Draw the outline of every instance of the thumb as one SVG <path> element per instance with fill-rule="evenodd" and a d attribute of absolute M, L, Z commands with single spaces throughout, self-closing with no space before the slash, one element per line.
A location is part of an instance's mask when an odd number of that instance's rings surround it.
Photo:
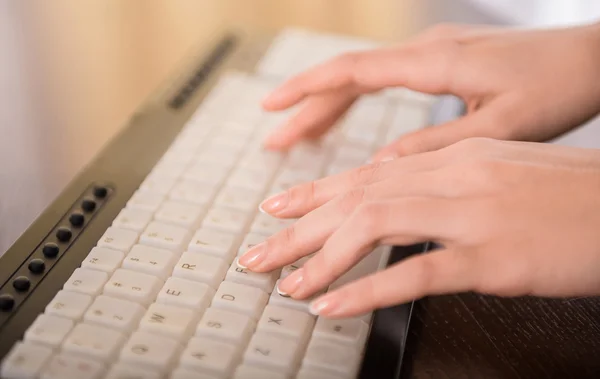
<path fill-rule="evenodd" d="M 408 155 L 422 153 L 441 149 L 464 139 L 476 137 L 499 138 L 506 135 L 505 130 L 511 126 L 503 118 L 503 114 L 507 114 L 507 106 L 500 103 L 498 99 L 473 112 L 458 119 L 412 132 L 405 135 L 376 152 L 371 161 L 385 161 Z"/>

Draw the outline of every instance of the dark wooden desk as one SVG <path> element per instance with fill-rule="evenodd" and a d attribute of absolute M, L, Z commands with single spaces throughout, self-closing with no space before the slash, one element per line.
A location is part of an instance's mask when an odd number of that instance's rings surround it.
<path fill-rule="evenodd" d="M 482 21 L 482 15 L 463 6 L 464 1 L 416 0 L 244 1 L 217 1 L 157 0 L 135 1 L 109 0 L 99 1 L 55 0 L 51 1 L 0 2 L 0 200 L 0 253 L 6 250 L 67 183 L 120 128 L 136 107 L 169 73 L 190 46 L 222 21 L 279 26 L 291 24 L 388 39 L 402 39 L 424 26 L 437 20 Z M 416 310 L 407 355 L 406 378 L 600 378 L 600 304 L 598 300 L 550 301 L 534 299 L 499 299 L 468 294 L 431 298 L 420 302 Z"/>

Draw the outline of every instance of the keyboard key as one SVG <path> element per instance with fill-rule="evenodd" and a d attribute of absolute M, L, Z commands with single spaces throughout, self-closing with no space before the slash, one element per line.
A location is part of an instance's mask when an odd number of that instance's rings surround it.
<path fill-rule="evenodd" d="M 247 213 L 255 210 L 258 205 L 260 198 L 260 192 L 255 191 L 245 188 L 231 187 L 227 186 L 221 189 L 215 200 L 215 204 L 220 207 L 241 211 Z"/>
<path fill-rule="evenodd" d="M 192 335 L 192 329 L 193 325 L 197 319 L 194 311 L 190 309 L 158 303 L 153 303 L 142 318 L 139 327 L 140 330 L 149 332 L 178 340 L 186 339 Z"/>
<path fill-rule="evenodd" d="M 104 272 L 82 268 L 78 268 L 73 273 L 69 279 L 65 283 L 63 287 L 64 290 L 88 294 L 94 296 L 100 293 L 108 278 L 108 274 Z"/>
<path fill-rule="evenodd" d="M 216 375 L 223 377 L 228 377 L 237 363 L 239 355 L 238 347 L 234 345 L 212 340 L 204 337 L 195 337 L 190 340 L 180 359 L 180 367 L 188 368 L 199 372 L 203 372 Z"/>
<path fill-rule="evenodd" d="M 300 359 L 301 348 L 297 341 L 287 338 L 267 333 L 257 332 L 252 338 L 246 351 L 243 360 L 245 364 L 267 367 L 271 368 L 275 370 L 291 374 L 296 368 Z"/>
<path fill-rule="evenodd" d="M 25 333 L 24 337 L 24 341 L 46 345 L 53 348 L 57 348 L 62 342 L 73 327 L 74 323 L 71 319 L 45 314 L 41 314 L 36 319 L 29 327 Z"/>
<path fill-rule="evenodd" d="M 245 315 L 211 307 L 207 309 L 197 327 L 195 336 L 211 338 L 215 338 L 240 346 L 246 345 L 255 327 L 255 322 L 249 317 Z"/>
<path fill-rule="evenodd" d="M 169 194 L 169 198 L 173 200 L 186 202 L 201 205 L 205 205 L 209 203 L 216 194 L 217 186 L 206 184 L 190 180 L 182 180 L 176 184 Z"/>
<path fill-rule="evenodd" d="M 281 271 L 280 280 L 284 279 L 292 273 L 301 267 L 302 266 L 300 266 L 296 264 L 292 264 L 290 265 L 284 266 Z"/>
<path fill-rule="evenodd" d="M 192 166 L 183 174 L 183 178 L 215 186 L 220 185 L 224 180 L 229 172 L 228 169 L 219 166 L 220 158 L 230 156 L 228 155 L 220 155 L 218 159 L 215 159 L 215 162 L 211 161 L 206 161 L 205 159 L 201 159 L 192 164 Z M 205 157 L 210 156 L 210 152 L 206 152 L 202 155 Z"/>
<path fill-rule="evenodd" d="M 356 375 L 359 365 L 361 361 L 359 352 L 355 348 L 331 343 L 323 342 L 320 340 L 316 339 L 311 341 L 308 347 L 302 364 L 303 368 L 310 369 L 332 371 L 347 376 Z"/>
<path fill-rule="evenodd" d="M 250 233 L 245 236 L 245 237 L 243 241 L 238 250 L 238 257 L 242 255 L 250 249 L 255 246 L 263 242 L 266 238 L 264 235 L 255 233 Z"/>
<path fill-rule="evenodd" d="M 261 169 L 241 168 L 237 168 L 231 175 L 227 181 L 227 186 L 230 187 L 238 188 L 247 190 L 257 194 L 264 192 L 272 176 L 273 172 Z"/>
<path fill-rule="evenodd" d="M 177 255 L 170 251 L 165 249 L 142 245 L 135 245 L 123 261 L 122 268 L 145 273 L 162 278 L 169 276 L 176 261 Z"/>
<path fill-rule="evenodd" d="M 295 339 L 297 344 L 304 345 L 307 343 L 314 324 L 314 320 L 312 316 L 306 313 L 291 309 L 272 305 L 267 305 L 257 326 L 257 331 L 278 334 Z"/>
<path fill-rule="evenodd" d="M 292 377 L 286 373 L 282 372 L 277 372 L 267 368 L 252 366 L 245 364 L 238 366 L 235 372 L 233 379 L 289 379 Z"/>
<path fill-rule="evenodd" d="M 169 379 L 224 379 L 223 377 L 206 373 L 202 373 L 184 368 L 178 368 L 174 370 Z"/>
<path fill-rule="evenodd" d="M 264 308 L 268 299 L 268 295 L 260 289 L 236 283 L 226 281 L 221 283 L 217 292 L 212 302 L 212 307 L 243 313 L 256 320 Z"/>
<path fill-rule="evenodd" d="M 328 319 L 323 317 L 319 317 L 315 326 L 312 338 L 319 339 L 329 340 L 333 342 L 337 342 L 349 345 L 350 347 L 361 348 L 363 347 L 366 340 L 369 329 L 367 324 L 359 318 L 333 319 Z"/>
<path fill-rule="evenodd" d="M 281 163 L 283 159 L 283 155 L 278 152 L 269 151 L 265 150 L 253 150 L 255 151 L 250 151 L 240 160 L 239 167 L 242 169 L 247 169 L 261 171 L 266 173 L 273 174 L 277 169 Z"/>
<path fill-rule="evenodd" d="M 370 254 L 369 254 L 347 272 L 341 276 L 329 286 L 329 291 L 339 288 L 342 286 L 355 280 L 376 272 L 379 268 L 383 259 L 387 258 L 386 251 L 386 247 L 376 249 Z"/>
<path fill-rule="evenodd" d="M 191 228 L 196 228 L 200 223 L 206 209 L 203 206 L 191 203 L 187 203 L 178 201 L 169 200 L 164 202 L 155 214 L 155 220 L 162 222 L 179 226 L 190 229 Z"/>
<path fill-rule="evenodd" d="M 229 209 L 221 207 L 212 207 L 209 211 L 201 226 L 209 228 L 214 228 L 221 231 L 237 234 L 241 233 L 245 227 L 248 219 L 248 214 L 238 210 Z"/>
<path fill-rule="evenodd" d="M 176 277 L 171 277 L 166 282 L 160 291 L 157 298 L 157 302 L 170 305 L 191 308 L 196 312 L 201 313 L 209 306 L 211 300 L 216 291 L 204 283 L 200 283 Z"/>
<path fill-rule="evenodd" d="M 76 321 L 82 318 L 86 310 L 92 302 L 92 297 L 89 295 L 62 290 L 55 295 L 55 296 L 51 302 L 45 307 L 45 313 L 62 317 L 65 317 Z"/>
<path fill-rule="evenodd" d="M 228 262 L 232 261 L 234 243 L 236 239 L 235 235 L 229 232 L 222 231 L 206 228 L 202 228 L 195 233 L 187 249 L 192 252 L 205 253 L 221 258 Z"/>
<path fill-rule="evenodd" d="M 133 302 L 103 295 L 99 295 L 94 301 L 87 311 L 84 316 L 84 320 L 88 322 L 103 325 L 127 333 L 134 329 L 137 325 L 145 310 L 140 304 Z"/>
<path fill-rule="evenodd" d="M 131 248 L 138 240 L 138 233 L 132 230 L 122 229 L 111 226 L 106 231 L 102 237 L 98 242 L 98 247 L 106 247 L 110 249 L 128 252 Z"/>
<path fill-rule="evenodd" d="M 112 273 L 120 266 L 125 254 L 121 251 L 100 247 L 94 247 L 82 263 L 82 268 L 97 270 Z"/>
<path fill-rule="evenodd" d="M 125 336 L 121 332 L 105 327 L 97 325 L 83 323 L 76 326 L 63 343 L 63 351 L 79 355 L 84 355 L 101 362 L 109 363 L 117 354 L 125 340 Z"/>
<path fill-rule="evenodd" d="M 140 191 L 136 191 L 130 199 L 127 204 L 127 208 L 132 209 L 136 209 L 151 212 L 155 212 L 160 206 L 164 200 L 165 196 L 160 194 L 149 192 Z"/>
<path fill-rule="evenodd" d="M 118 215 L 113 222 L 112 226 L 122 229 L 128 229 L 133 230 L 140 233 L 144 230 L 152 218 L 153 212 L 148 210 L 139 209 L 131 208 L 124 208 Z"/>
<path fill-rule="evenodd" d="M 189 241 L 189 233 L 187 229 L 181 227 L 153 221 L 148 226 L 142 234 L 140 238 L 140 243 L 177 252 L 182 251 L 184 247 Z"/>
<path fill-rule="evenodd" d="M 272 292 L 274 285 L 280 272 L 275 271 L 267 273 L 262 273 L 252 272 L 246 269 L 239 267 L 235 261 L 229 268 L 226 276 L 226 280 L 232 282 L 246 285 L 258 288 L 268 294 Z"/>
<path fill-rule="evenodd" d="M 293 309 L 307 313 L 309 313 L 309 307 L 311 299 L 297 300 L 290 297 L 281 295 L 276 289 L 280 281 L 277 281 L 275 288 L 272 292 L 269 300 L 269 304 Z"/>
<path fill-rule="evenodd" d="M 267 237 L 275 234 L 289 226 L 293 223 L 293 220 L 283 219 L 276 218 L 266 214 L 262 213 L 258 214 L 251 227 L 251 232 L 261 234 Z"/>
<path fill-rule="evenodd" d="M 133 301 L 143 305 L 147 305 L 151 303 L 155 297 L 162 284 L 159 279 L 151 275 L 124 269 L 117 269 L 106 284 L 103 291 L 105 295 Z"/>
<path fill-rule="evenodd" d="M 178 354 L 181 350 L 179 343 L 174 339 L 161 336 L 142 331 L 136 331 L 130 338 L 125 345 L 120 354 L 120 360 L 124 363 L 139 366 L 164 373 L 168 368 L 172 366 Z"/>
<path fill-rule="evenodd" d="M 162 379 L 160 373 L 144 368 L 137 366 L 130 365 L 119 363 L 111 367 L 105 379 Z"/>
<path fill-rule="evenodd" d="M 173 276 L 200 282 L 204 283 L 215 289 L 217 288 L 224 278 L 228 268 L 227 262 L 223 259 L 208 255 L 203 253 L 185 252 L 178 261 L 173 270 Z"/>
<path fill-rule="evenodd" d="M 44 368 L 40 377 L 40 379 L 79 379 L 83 378 L 88 379 L 99 379 L 105 373 L 105 366 L 101 363 L 92 359 L 74 356 L 70 354 L 63 353 L 52 358 Z"/>
<path fill-rule="evenodd" d="M 140 190 L 159 194 L 164 195 L 168 193 L 170 189 L 174 186 L 177 178 L 170 175 L 166 175 L 159 172 L 151 172 L 146 178 L 140 186 Z"/>
<path fill-rule="evenodd" d="M 2 366 L 0 372 L 2 378 L 13 379 L 37 379 L 41 370 L 52 355 L 52 349 L 49 347 L 26 342 L 17 342 L 12 348 L 2 362 Z"/>

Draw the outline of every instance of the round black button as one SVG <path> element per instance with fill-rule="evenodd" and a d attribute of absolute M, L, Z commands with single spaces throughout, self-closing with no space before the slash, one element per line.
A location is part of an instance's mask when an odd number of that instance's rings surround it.
<path fill-rule="evenodd" d="M 94 188 L 93 193 L 96 198 L 105 198 L 108 192 L 107 188 L 100 186 L 98 186 Z"/>
<path fill-rule="evenodd" d="M 65 227 L 60 227 L 56 233 L 56 236 L 58 240 L 62 242 L 66 242 L 70 240 L 72 236 L 72 234 L 71 230 Z"/>
<path fill-rule="evenodd" d="M 20 276 L 16 278 L 15 278 L 13 282 L 13 287 L 18 291 L 27 291 L 30 287 L 30 279 L 25 276 Z"/>
<path fill-rule="evenodd" d="M 84 224 L 85 218 L 83 214 L 79 212 L 75 212 L 71 214 L 69 218 L 69 221 L 73 226 L 78 227 L 82 226 Z"/>
<path fill-rule="evenodd" d="M 54 243 L 46 243 L 43 248 L 42 251 L 44 255 L 45 256 L 49 258 L 55 258 L 59 253 L 59 247 Z"/>
<path fill-rule="evenodd" d="M 37 258 L 36 259 L 32 259 L 29 263 L 28 267 L 31 272 L 37 274 L 43 273 L 45 269 L 45 264 L 44 260 Z"/>
<path fill-rule="evenodd" d="M 0 310 L 3 311 L 10 311 L 14 306 L 15 302 L 13 297 L 9 294 L 3 294 L 1 295 L 0 296 Z"/>
<path fill-rule="evenodd" d="M 96 202 L 93 200 L 89 199 L 85 199 L 82 201 L 81 208 L 86 212 L 92 212 L 94 211 L 96 207 Z"/>

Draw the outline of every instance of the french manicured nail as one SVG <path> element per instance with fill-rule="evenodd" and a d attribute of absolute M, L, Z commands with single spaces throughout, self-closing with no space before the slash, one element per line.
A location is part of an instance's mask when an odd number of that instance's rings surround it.
<path fill-rule="evenodd" d="M 289 201 L 289 197 L 286 191 L 282 193 L 277 194 L 269 198 L 262 202 L 259 206 L 259 210 L 264 213 L 277 213 L 281 211 L 287 207 Z"/>
<path fill-rule="evenodd" d="M 243 269 L 247 269 L 247 267 L 241 263 L 240 264 L 240 260 L 239 256 L 236 260 L 236 265 L 241 268 Z"/>
<path fill-rule="evenodd" d="M 317 299 L 310 304 L 309 309 L 310 313 L 314 315 L 334 315 L 339 307 L 339 301 L 336 294 L 327 294 Z"/>
<path fill-rule="evenodd" d="M 238 260 L 237 264 L 242 268 L 256 268 L 264 259 L 266 255 L 265 252 L 265 243 L 263 242 L 253 247 L 241 256 Z"/>
<path fill-rule="evenodd" d="M 301 269 L 296 270 L 280 283 L 280 285 L 278 288 L 278 292 L 291 295 L 295 293 L 300 287 L 303 281 L 303 268 L 299 268 Z"/>
<path fill-rule="evenodd" d="M 284 297 L 291 297 L 287 293 L 280 290 L 279 286 L 277 286 L 276 289 L 279 295 L 283 296 Z"/>

